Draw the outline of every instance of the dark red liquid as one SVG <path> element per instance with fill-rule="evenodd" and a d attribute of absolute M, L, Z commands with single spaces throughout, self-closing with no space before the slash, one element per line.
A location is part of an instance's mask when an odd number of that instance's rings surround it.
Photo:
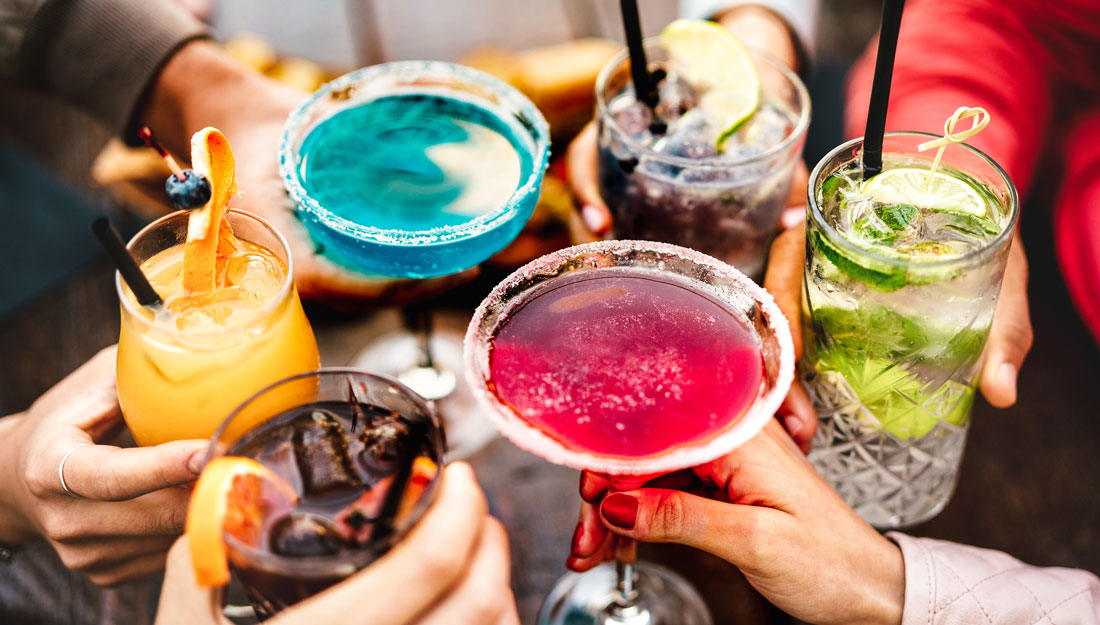
<path fill-rule="evenodd" d="M 426 427 L 392 411 L 365 404 L 342 401 L 326 401 L 297 407 L 273 418 L 245 435 L 230 449 L 228 455 L 245 456 L 261 462 L 294 488 L 299 498 L 289 510 L 286 503 L 263 499 L 261 524 L 258 535 L 235 537 L 253 550 L 289 558 L 310 557 L 330 558 L 363 566 L 382 554 L 395 542 L 392 532 L 378 530 L 378 524 L 386 521 L 381 506 L 392 484 L 398 483 L 412 505 L 423 492 L 423 481 L 408 475 L 411 458 L 424 457 L 438 464 L 440 460 Z M 338 582 L 346 575 L 318 575 L 295 572 L 294 567 L 268 567 L 231 547 L 229 557 L 261 620 Z M 394 481 L 399 472 L 405 472 L 399 482 Z"/>
<path fill-rule="evenodd" d="M 625 457 L 646 457 L 682 445 L 707 440 L 736 421 L 757 396 L 761 384 L 762 360 L 757 340 L 745 323 L 719 302 L 684 283 L 641 270 L 599 269 L 561 279 L 537 292 L 509 316 L 492 341 L 490 388 L 524 419 L 572 449 L 596 454 Z"/>

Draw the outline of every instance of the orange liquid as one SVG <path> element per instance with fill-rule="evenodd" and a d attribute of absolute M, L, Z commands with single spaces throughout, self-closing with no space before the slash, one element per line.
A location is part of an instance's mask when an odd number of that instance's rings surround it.
<path fill-rule="evenodd" d="M 313 333 L 283 261 L 264 246 L 240 240 L 236 254 L 218 261 L 217 287 L 211 294 L 187 294 L 182 287 L 183 245 L 178 245 L 160 252 L 142 264 L 142 269 L 166 304 L 156 315 L 136 304 L 128 290 L 132 306 L 123 308 L 117 363 L 118 394 L 123 415 L 136 442 L 142 445 L 154 445 L 173 440 L 210 438 L 229 413 L 258 390 L 287 376 L 319 369 L 319 357 Z"/>

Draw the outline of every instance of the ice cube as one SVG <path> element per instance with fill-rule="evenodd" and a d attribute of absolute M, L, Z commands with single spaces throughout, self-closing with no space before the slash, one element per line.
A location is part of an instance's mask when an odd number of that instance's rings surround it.
<path fill-rule="evenodd" d="M 415 452 L 408 425 L 394 412 L 392 418 L 386 421 L 375 420 L 374 425 L 363 433 L 362 440 L 364 447 L 358 456 L 360 464 L 368 474 L 381 476 L 393 474 L 400 465 L 402 460 Z"/>
<path fill-rule="evenodd" d="M 723 144 L 723 153 L 731 158 L 747 158 L 766 151 L 776 146 L 789 136 L 792 130 L 792 124 L 789 116 L 773 105 L 765 103 L 752 115 L 738 131 L 726 139 Z"/>
<path fill-rule="evenodd" d="M 672 73 L 658 84 L 659 101 L 656 109 L 657 117 L 667 125 L 675 123 L 684 115 L 698 106 L 698 92 L 686 82 L 680 79 L 676 73 Z"/>
<path fill-rule="evenodd" d="M 314 514 L 299 512 L 293 512 L 276 521 L 272 529 L 269 540 L 270 549 L 280 556 L 295 557 L 326 556 L 337 554 L 343 549 L 349 546 L 337 531 L 332 522 L 327 519 Z"/>
<path fill-rule="evenodd" d="M 647 145 L 652 142 L 653 138 L 650 130 L 650 126 L 653 120 L 653 113 L 645 104 L 635 100 L 633 92 L 619 94 L 610 103 L 609 110 L 616 123 L 621 130 L 642 144 Z"/>
<path fill-rule="evenodd" d="M 712 157 L 718 154 L 716 143 L 718 132 L 714 127 L 712 120 L 698 109 L 694 109 L 685 114 L 674 123 L 669 125 L 666 134 L 655 142 L 653 146 L 656 151 L 672 156 L 696 159 Z"/>
<path fill-rule="evenodd" d="M 302 478 L 305 495 L 321 495 L 335 491 L 362 488 L 363 484 L 359 474 L 355 471 L 350 455 L 347 435 L 339 419 L 333 414 L 325 410 L 318 409 L 296 419 L 293 439 L 296 458 Z"/>

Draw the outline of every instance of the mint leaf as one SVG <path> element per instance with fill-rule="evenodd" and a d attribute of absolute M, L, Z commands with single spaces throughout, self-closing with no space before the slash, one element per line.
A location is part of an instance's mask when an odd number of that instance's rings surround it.
<path fill-rule="evenodd" d="M 896 231 L 904 230 L 911 224 L 918 211 L 916 207 L 908 204 L 898 204 L 894 205 L 879 205 L 875 207 L 875 212 L 878 217 L 892 229 Z"/>

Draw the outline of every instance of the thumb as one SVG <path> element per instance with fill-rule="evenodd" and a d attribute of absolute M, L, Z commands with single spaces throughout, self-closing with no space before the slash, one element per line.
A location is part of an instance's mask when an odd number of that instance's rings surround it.
<path fill-rule="evenodd" d="M 600 515 L 605 525 L 617 534 L 645 542 L 669 542 L 690 546 L 708 552 L 736 565 L 747 564 L 752 551 L 749 546 L 757 536 L 771 516 L 785 514 L 780 511 L 765 507 L 725 503 L 676 490 L 654 489 L 641 489 L 636 491 L 613 493 L 604 499 L 600 507 Z"/>
<path fill-rule="evenodd" d="M 1014 405 L 1017 396 L 1016 381 L 1020 369 L 1033 341 L 1027 296 L 1028 267 L 1024 250 L 1018 234 L 1013 239 L 999 298 L 990 330 L 980 382 L 981 391 L 991 405 L 1002 408 Z"/>
<path fill-rule="evenodd" d="M 612 224 L 612 217 L 599 192 L 597 158 L 598 160 L 597 129 L 594 122 L 590 122 L 577 136 L 568 147 L 565 157 L 565 165 L 568 180 L 576 197 L 580 204 L 579 217 L 587 233 L 581 233 L 581 238 L 593 239 L 593 235 L 598 237 L 608 231 Z"/>
<path fill-rule="evenodd" d="M 193 570 L 188 535 L 183 535 L 173 546 L 169 552 L 157 613 L 156 625 L 229 625 L 229 621 L 221 613 L 220 591 L 198 587 Z"/>
<path fill-rule="evenodd" d="M 82 446 L 72 451 L 64 466 L 64 481 L 71 491 L 85 498 L 104 501 L 119 501 L 132 499 L 160 489 L 181 485 L 194 481 L 200 472 L 208 441 L 191 440 L 170 442 L 151 447 L 121 449 L 113 446 L 95 445 Z"/>

